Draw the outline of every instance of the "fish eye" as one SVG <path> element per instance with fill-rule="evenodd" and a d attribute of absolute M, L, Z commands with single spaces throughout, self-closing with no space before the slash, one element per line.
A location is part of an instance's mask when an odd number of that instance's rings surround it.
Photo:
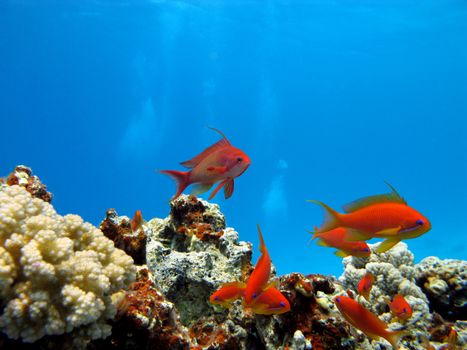
<path fill-rule="evenodd" d="M 406 313 L 408 312 L 407 308 L 403 308 L 403 312 Z"/>
<path fill-rule="evenodd" d="M 241 162 L 244 160 L 240 157 L 237 157 L 237 162 Z"/>
<path fill-rule="evenodd" d="M 369 248 L 364 248 L 363 252 L 364 251 L 365 252 L 369 252 L 370 251 Z"/>
<path fill-rule="evenodd" d="M 420 226 L 424 225 L 424 221 L 420 219 L 416 221 L 416 225 Z"/>
<path fill-rule="evenodd" d="M 280 307 L 285 307 L 285 303 L 282 301 L 279 303 Z"/>
<path fill-rule="evenodd" d="M 216 296 L 215 295 L 214 300 L 218 301 L 220 299 L 218 298 L 220 297 Z"/>
<path fill-rule="evenodd" d="M 258 297 L 257 296 L 257 293 L 253 293 L 252 296 L 254 298 Z"/>
<path fill-rule="evenodd" d="M 338 297 L 334 300 L 336 300 L 336 302 L 340 303 L 341 302 L 341 298 L 339 297 Z"/>

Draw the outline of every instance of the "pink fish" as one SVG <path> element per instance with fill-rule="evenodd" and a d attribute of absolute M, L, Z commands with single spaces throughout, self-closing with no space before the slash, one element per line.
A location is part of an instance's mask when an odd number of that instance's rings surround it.
<path fill-rule="evenodd" d="M 162 170 L 161 173 L 171 176 L 177 182 L 177 191 L 172 200 L 176 199 L 190 184 L 197 184 L 191 193 L 196 195 L 206 192 L 216 183 L 218 184 L 209 197 L 211 200 L 223 186 L 225 199 L 232 197 L 234 189 L 234 179 L 242 174 L 249 166 L 251 162 L 249 157 L 241 150 L 232 146 L 224 134 L 215 128 L 210 128 L 223 136 L 223 138 L 192 159 L 181 163 L 181 165 L 191 169 L 190 171 Z"/>

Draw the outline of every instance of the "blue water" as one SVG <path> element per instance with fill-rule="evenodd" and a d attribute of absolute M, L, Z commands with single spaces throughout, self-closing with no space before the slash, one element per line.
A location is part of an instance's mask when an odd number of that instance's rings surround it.
<path fill-rule="evenodd" d="M 389 191 L 383 180 L 390 182 L 412 206 L 430 219 L 434 228 L 422 237 L 406 241 L 418 260 L 430 255 L 466 259 L 467 201 L 467 4 L 464 0 L 384 1 L 4 1 L 0 1 L 0 88 L 1 146 L 0 174 L 6 175 L 18 164 L 30 165 L 55 196 L 53 204 L 60 213 L 77 213 L 97 226 L 110 206 L 130 217 L 139 208 L 146 219 L 168 215 L 168 200 L 175 192 L 174 182 L 154 169 L 180 169 L 179 162 L 189 159 L 220 138 L 205 126 L 220 128 L 233 144 L 248 153 L 253 165 L 237 180 L 233 197 L 225 201 L 221 193 L 214 199 L 226 214 L 227 224 L 239 230 L 241 239 L 253 242 L 257 258 L 256 223 L 260 223 L 271 255 L 279 273 L 297 272 L 341 274 L 341 259 L 334 256 L 331 249 L 307 243 L 309 236 L 305 231 L 322 222 L 322 210 L 306 199 L 319 199 L 336 208 L 359 197 Z"/>

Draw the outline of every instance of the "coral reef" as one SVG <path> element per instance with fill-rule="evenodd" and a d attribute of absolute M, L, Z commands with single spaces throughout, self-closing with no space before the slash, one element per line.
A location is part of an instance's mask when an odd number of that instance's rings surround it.
<path fill-rule="evenodd" d="M 420 270 L 427 270 L 423 265 L 415 265 L 413 254 L 407 249 L 407 244 L 400 242 L 387 252 L 379 254 L 373 253 L 378 244 L 370 245 L 373 252 L 368 258 L 347 257 L 343 261 L 345 269 L 339 280 L 346 289 L 350 290 L 351 294 L 357 295 L 357 284 L 367 271 L 373 274 L 377 278 L 371 291 L 369 302 L 360 296 L 357 297 L 359 302 L 377 315 L 393 329 L 408 329 L 408 335 L 404 337 L 402 343 L 411 349 L 425 349 L 422 340 L 426 338 L 434 341 L 445 342 L 444 337 L 432 335 L 435 325 L 434 316 L 429 309 L 430 304 L 426 295 L 416 282 L 421 280 Z M 405 322 L 393 318 L 384 297 L 391 297 L 398 293 L 403 295 L 413 309 L 413 316 Z M 380 347 L 388 343 L 381 341 L 372 341 L 371 345 L 367 343 L 364 348 Z M 447 327 L 444 331 L 449 333 L 448 326 L 442 319 L 438 319 L 438 328 L 441 324 Z M 458 282 L 462 280 L 460 276 Z"/>
<path fill-rule="evenodd" d="M 102 222 L 99 227 L 106 237 L 112 240 L 117 248 L 124 250 L 129 255 L 133 258 L 135 264 L 142 265 L 146 263 L 146 243 L 147 231 L 151 229 L 147 226 L 144 226 L 133 232 L 131 228 L 129 217 L 123 216 L 119 217 L 115 209 L 109 209 L 106 213 L 106 217 Z"/>
<path fill-rule="evenodd" d="M 45 201 L 51 203 L 53 196 L 50 192 L 48 192 L 46 187 L 39 179 L 36 175 L 32 175 L 32 171 L 28 166 L 20 165 L 16 166 L 13 172 L 6 177 L 5 183 L 10 186 L 14 185 L 18 185 L 23 187 L 33 196 L 41 199 Z"/>
<path fill-rule="evenodd" d="M 171 212 L 169 217 L 165 219 L 153 219 L 146 224 L 152 231 L 152 235 L 148 237 L 146 260 L 158 286 L 167 299 L 175 304 L 181 315 L 182 323 L 187 325 L 194 320 L 204 316 L 209 316 L 213 314 L 213 308 L 209 303 L 209 296 L 220 284 L 236 280 L 243 280 L 251 268 L 251 246 L 245 242 L 238 242 L 238 234 L 232 228 L 225 228 L 225 221 L 217 205 L 198 200 L 194 197 L 182 196 L 171 203 Z"/>
<path fill-rule="evenodd" d="M 467 261 L 449 259 L 441 260 L 436 257 L 427 257 L 420 262 L 416 267 L 415 274 L 416 282 L 427 296 L 430 302 L 430 309 L 435 311 L 448 321 L 455 321 L 467 315 Z"/>
<path fill-rule="evenodd" d="M 372 311 L 393 329 L 406 329 L 407 333 L 401 342 L 402 348 L 417 350 L 426 349 L 426 338 L 439 350 L 448 348 L 448 338 L 452 328 L 458 333 L 457 346 L 462 349 L 467 342 L 466 301 L 466 262 L 429 257 L 415 266 L 413 255 L 404 243 L 399 243 L 383 254 L 373 253 L 377 245 L 370 245 L 373 252 L 369 258 L 346 257 L 343 261 L 345 271 L 338 280 L 331 276 L 293 273 L 278 277 L 272 271 L 271 278 L 290 304 L 291 311 L 272 316 L 255 315 L 238 300 L 227 309 L 209 303 L 209 296 L 223 283 L 234 281 L 245 282 L 253 269 L 251 262 L 252 248 L 250 243 L 239 241 L 238 232 L 225 226 L 225 219 L 218 206 L 192 196 L 182 195 L 170 203 L 170 215 L 164 219 L 155 219 L 132 226 L 129 217 L 118 215 L 114 209 L 108 210 L 99 230 L 76 215 L 59 216 L 49 202 L 52 196 L 27 167 L 19 166 L 0 186 L 0 331 L 0 349 L 112 349 L 142 350 L 175 349 L 185 350 L 244 349 L 252 350 L 273 349 L 391 349 L 385 340 L 373 341 L 346 322 L 333 303 L 334 296 L 347 294 Z M 413 315 L 406 321 L 395 319 L 385 301 L 397 293 L 403 295 L 413 310 Z M 368 301 L 357 295 L 356 284 L 368 270 L 376 277 Z"/>
<path fill-rule="evenodd" d="M 135 269 L 132 259 L 119 249 L 96 228 L 76 215 L 59 216 L 50 204 L 31 195 L 25 188 L 18 185 L 7 186 L 0 187 L 0 290 L 2 305 L 0 317 L 0 330 L 12 338 L 32 343 L 46 335 L 58 335 L 78 329 L 81 336 L 93 339 L 106 337 L 110 332 L 110 327 L 106 321 L 113 318 L 116 311 L 112 296 L 116 292 L 125 287 L 134 279 Z"/>

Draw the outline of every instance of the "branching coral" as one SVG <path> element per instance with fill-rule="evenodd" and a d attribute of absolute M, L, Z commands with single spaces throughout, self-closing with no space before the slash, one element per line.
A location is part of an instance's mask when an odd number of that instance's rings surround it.
<path fill-rule="evenodd" d="M 76 215 L 59 216 L 48 202 L 33 197 L 23 187 L 16 185 L 10 186 L 0 185 L 0 294 L 3 303 L 0 318 L 0 329 L 11 338 L 32 342 L 46 335 L 57 335 L 77 329 L 81 335 L 94 339 L 106 337 L 110 332 L 110 326 L 106 324 L 106 320 L 113 317 L 116 310 L 111 298 L 114 293 L 125 287 L 134 279 L 135 269 L 132 259 L 122 251 L 114 247 L 113 242 L 105 237 L 102 232 Z"/>
<path fill-rule="evenodd" d="M 358 301 L 377 315 L 393 329 L 397 329 L 406 327 L 410 334 L 405 340 L 414 349 L 424 349 L 420 340 L 424 338 L 429 338 L 428 330 L 432 316 L 429 311 L 429 304 L 427 298 L 423 292 L 415 283 L 416 273 L 413 254 L 408 250 L 406 243 L 400 242 L 390 250 L 381 254 L 374 253 L 368 258 L 356 258 L 352 257 L 344 259 L 345 271 L 339 279 L 342 284 L 356 294 L 356 285 L 367 271 L 373 274 L 376 278 L 375 282 L 370 294 L 370 298 L 368 302 L 362 297 L 358 297 Z M 402 294 L 410 305 L 413 311 L 412 317 L 404 323 L 393 318 L 384 299 L 393 297 L 397 293 Z M 373 346 L 379 342 L 374 341 Z M 376 246 L 370 245 L 372 249 Z"/>

